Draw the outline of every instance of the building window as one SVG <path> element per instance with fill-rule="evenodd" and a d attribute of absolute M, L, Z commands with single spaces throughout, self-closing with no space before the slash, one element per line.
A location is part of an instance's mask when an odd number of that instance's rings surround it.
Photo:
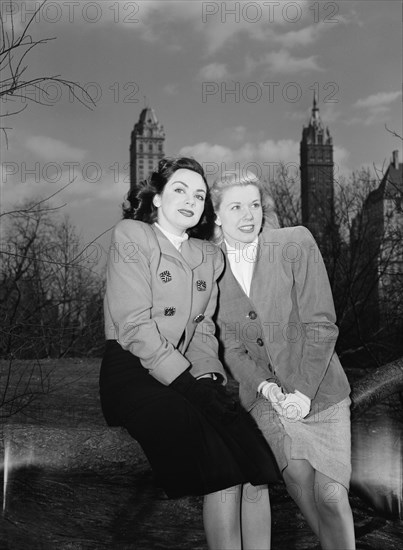
<path fill-rule="evenodd" d="M 153 150 L 153 146 L 151 142 L 149 145 L 149 152 L 152 152 Z"/>

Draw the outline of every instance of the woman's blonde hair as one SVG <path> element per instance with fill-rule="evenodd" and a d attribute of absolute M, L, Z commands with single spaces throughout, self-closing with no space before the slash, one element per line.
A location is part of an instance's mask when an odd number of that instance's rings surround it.
<path fill-rule="evenodd" d="M 246 171 L 241 175 L 231 171 L 227 171 L 221 173 L 210 188 L 210 195 L 216 215 L 221 204 L 224 192 L 231 187 L 253 185 L 259 190 L 261 199 L 263 214 L 263 220 L 262 227 L 276 228 L 280 227 L 278 218 L 275 209 L 275 203 L 268 189 L 267 185 L 263 184 L 256 174 L 250 171 Z M 214 232 L 213 241 L 219 245 L 223 240 L 223 232 L 221 226 L 216 225 Z"/>

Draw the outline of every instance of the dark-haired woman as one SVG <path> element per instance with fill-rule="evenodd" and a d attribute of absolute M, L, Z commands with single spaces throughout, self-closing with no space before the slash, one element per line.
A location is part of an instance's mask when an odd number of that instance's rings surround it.
<path fill-rule="evenodd" d="M 212 316 L 216 308 L 216 281 L 223 268 L 222 252 L 197 236 L 208 237 L 213 225 L 213 210 L 202 166 L 193 159 L 161 159 L 158 168 L 142 186 L 137 196 L 130 194 L 124 217 L 114 228 L 107 270 L 107 286 L 104 305 L 106 338 L 107 342 L 100 375 L 100 394 L 104 415 L 109 425 L 122 425 L 141 445 L 160 484 L 170 498 L 188 495 L 204 495 L 204 523 L 209 549 L 270 548 L 270 505 L 266 483 L 277 480 L 277 470 L 269 448 L 251 418 L 225 391 L 226 376 L 217 355 L 217 344 Z"/>

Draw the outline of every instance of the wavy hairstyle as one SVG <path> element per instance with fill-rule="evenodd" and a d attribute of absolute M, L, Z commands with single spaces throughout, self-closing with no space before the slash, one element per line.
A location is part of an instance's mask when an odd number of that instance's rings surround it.
<path fill-rule="evenodd" d="M 253 185 L 257 187 L 260 193 L 263 213 L 263 220 L 262 227 L 279 228 L 280 224 L 275 209 L 275 203 L 268 189 L 254 173 L 250 171 L 246 171 L 241 175 L 231 171 L 221 172 L 219 177 L 214 182 L 210 189 L 211 197 L 215 213 L 220 207 L 225 190 L 238 186 L 242 186 Z M 215 225 L 213 239 L 216 244 L 220 244 L 223 240 L 223 232 L 221 226 Z"/>
<path fill-rule="evenodd" d="M 206 186 L 206 194 L 204 210 L 199 222 L 197 225 L 187 230 L 189 236 L 208 240 L 212 238 L 214 231 L 214 222 L 215 216 L 208 185 L 203 168 L 194 158 L 181 157 L 171 158 L 165 157 L 159 161 L 157 170 L 153 171 L 147 179 L 140 182 L 139 186 L 130 190 L 125 201 L 122 206 L 124 219 L 132 219 L 142 221 L 151 224 L 157 221 L 158 210 L 153 203 L 154 196 L 162 193 L 167 182 L 176 171 L 182 169 L 186 169 L 195 172 L 201 176 Z"/>

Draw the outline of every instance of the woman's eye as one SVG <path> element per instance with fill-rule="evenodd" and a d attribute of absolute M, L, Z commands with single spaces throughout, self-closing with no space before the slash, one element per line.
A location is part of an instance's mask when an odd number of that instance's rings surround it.
<path fill-rule="evenodd" d="M 200 200 L 204 202 L 205 201 L 205 197 L 202 195 L 196 195 L 196 197 L 199 201 Z"/>
<path fill-rule="evenodd" d="M 259 203 L 253 203 L 252 206 L 254 208 L 260 208 L 261 206 L 261 204 Z"/>
<path fill-rule="evenodd" d="M 238 210 L 239 209 L 239 205 L 235 205 L 231 207 L 231 210 Z"/>
<path fill-rule="evenodd" d="M 178 193 L 183 193 L 184 191 L 184 189 L 182 188 L 176 188 L 174 191 Z"/>

